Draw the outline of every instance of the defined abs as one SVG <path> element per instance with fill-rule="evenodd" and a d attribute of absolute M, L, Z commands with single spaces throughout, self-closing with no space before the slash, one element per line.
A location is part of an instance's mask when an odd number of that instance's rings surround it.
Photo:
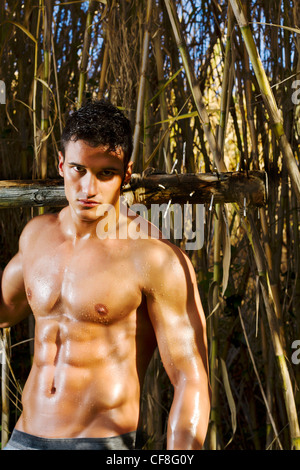
<path fill-rule="evenodd" d="M 86 429 L 89 434 L 104 432 L 102 425 L 106 422 L 126 430 L 132 430 L 138 417 L 140 386 L 136 368 L 136 358 L 134 346 L 134 337 L 115 330 L 111 327 L 99 326 L 82 322 L 64 321 L 57 322 L 55 318 L 38 320 L 36 325 L 35 350 L 33 366 L 23 392 L 23 414 L 19 429 L 29 433 L 41 435 L 38 431 L 42 429 L 44 436 L 55 437 L 59 435 L 78 436 Z"/>
<path fill-rule="evenodd" d="M 46 437 L 65 437 L 104 436 L 107 431 L 110 436 L 117 430 L 123 429 L 124 433 L 133 430 L 138 420 L 139 410 L 139 387 L 135 378 L 122 373 L 117 375 L 117 369 L 109 368 L 101 372 L 95 368 L 74 367 L 67 364 L 58 363 L 55 367 L 48 365 L 38 367 L 34 365 L 24 389 L 23 398 L 23 413 L 19 429 L 25 432 Z"/>
<path fill-rule="evenodd" d="M 102 410 L 106 410 L 122 406 L 124 400 L 135 398 L 139 392 L 139 382 L 136 367 L 136 360 L 133 337 L 112 331 L 112 326 L 109 327 L 109 332 L 103 327 L 76 322 L 59 323 L 51 320 L 37 328 L 36 335 L 34 361 L 33 366 L 26 389 L 31 389 L 31 393 L 55 400 L 60 400 L 74 404 L 85 401 Z"/>

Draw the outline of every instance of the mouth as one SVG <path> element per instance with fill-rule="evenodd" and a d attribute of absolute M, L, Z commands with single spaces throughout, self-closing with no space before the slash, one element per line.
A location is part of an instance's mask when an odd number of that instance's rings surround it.
<path fill-rule="evenodd" d="M 78 201 L 81 206 L 88 207 L 95 207 L 99 205 L 100 203 L 96 201 L 92 200 L 82 199 L 78 199 Z"/>

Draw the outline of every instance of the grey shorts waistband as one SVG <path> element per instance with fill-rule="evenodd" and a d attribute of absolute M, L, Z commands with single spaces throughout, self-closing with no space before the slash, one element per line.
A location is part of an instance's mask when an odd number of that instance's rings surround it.
<path fill-rule="evenodd" d="M 64 438 L 60 439 L 52 438 L 45 438 L 36 436 L 19 431 L 15 429 L 12 433 L 11 438 L 3 450 L 133 450 L 137 448 L 136 443 L 140 431 L 123 434 L 118 436 L 100 438 Z"/>

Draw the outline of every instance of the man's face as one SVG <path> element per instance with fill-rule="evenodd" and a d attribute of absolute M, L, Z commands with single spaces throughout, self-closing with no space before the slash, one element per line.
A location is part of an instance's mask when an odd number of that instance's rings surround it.
<path fill-rule="evenodd" d="M 80 220 L 89 221 L 95 221 L 98 219 L 97 210 L 101 204 L 109 204 L 118 208 L 121 186 L 124 177 L 124 183 L 129 182 L 132 170 L 132 162 L 130 162 L 125 173 L 123 160 L 124 156 L 123 150 L 120 148 L 115 151 L 109 150 L 107 146 L 91 147 L 81 140 L 75 142 L 71 141 L 65 147 L 65 159 L 60 151 L 59 156 L 59 173 L 64 179 L 64 184 L 66 197 L 73 212 Z"/>

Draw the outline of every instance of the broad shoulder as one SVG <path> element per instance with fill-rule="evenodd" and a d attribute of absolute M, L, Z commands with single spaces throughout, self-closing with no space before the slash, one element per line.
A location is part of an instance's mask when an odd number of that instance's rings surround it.
<path fill-rule="evenodd" d="M 139 262 L 142 267 L 143 274 L 143 278 L 146 290 L 152 290 L 161 286 L 165 289 L 170 286 L 178 287 L 189 284 L 196 284 L 196 275 L 191 261 L 185 252 L 180 248 L 167 240 L 159 239 L 149 239 L 145 240 L 141 240 L 140 246 L 137 252 Z"/>
<path fill-rule="evenodd" d="M 164 267 L 169 268 L 170 264 L 191 263 L 185 252 L 182 249 L 170 242 L 156 226 L 146 219 L 129 210 L 128 223 L 128 237 L 133 240 L 136 239 L 137 243 L 133 245 L 137 251 L 139 257 L 143 258 L 147 265 L 152 267 L 154 269 L 163 269 Z"/>
<path fill-rule="evenodd" d="M 24 251 L 27 248 L 31 246 L 32 248 L 32 244 L 36 242 L 37 238 L 46 233 L 44 232 L 58 223 L 58 214 L 44 214 L 32 218 L 25 226 L 20 236 L 19 243 L 20 251 Z"/>

